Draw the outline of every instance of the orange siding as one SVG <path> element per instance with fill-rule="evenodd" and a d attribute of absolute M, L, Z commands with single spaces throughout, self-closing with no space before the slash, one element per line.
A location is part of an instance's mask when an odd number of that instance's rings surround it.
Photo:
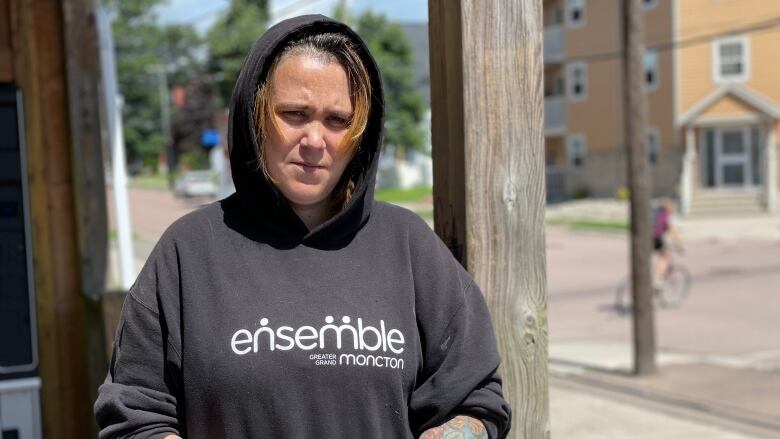
<path fill-rule="evenodd" d="M 729 33 L 743 34 L 749 37 L 749 77 L 745 85 L 778 103 L 780 99 L 780 84 L 776 81 L 780 74 L 780 59 L 777 55 L 777 47 L 780 47 L 780 28 L 750 32 L 750 27 L 780 15 L 780 1 L 769 0 L 677 0 L 679 9 L 678 22 L 678 41 L 691 42 L 680 49 L 680 96 L 681 112 L 685 111 L 719 86 L 713 80 L 712 38 Z"/>
<path fill-rule="evenodd" d="M 753 112 L 754 110 L 752 106 L 738 99 L 731 96 L 725 96 L 714 104 L 703 113 L 703 116 L 712 116 L 737 115 Z"/>

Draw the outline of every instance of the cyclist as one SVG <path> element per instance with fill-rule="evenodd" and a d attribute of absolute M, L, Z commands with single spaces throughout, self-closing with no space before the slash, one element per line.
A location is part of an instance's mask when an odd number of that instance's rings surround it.
<path fill-rule="evenodd" d="M 680 254 L 683 252 L 683 248 L 677 227 L 676 228 L 675 205 L 671 199 L 663 198 L 655 212 L 654 219 L 653 244 L 655 254 L 657 254 L 654 277 L 654 285 L 656 289 L 661 289 L 670 265 L 669 244 L 670 237 Z"/>

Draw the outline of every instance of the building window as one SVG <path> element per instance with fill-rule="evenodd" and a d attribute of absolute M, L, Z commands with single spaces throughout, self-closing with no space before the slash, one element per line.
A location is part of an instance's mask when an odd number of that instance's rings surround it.
<path fill-rule="evenodd" d="M 585 23 L 585 15 L 586 7 L 585 0 L 566 0 L 566 25 L 571 28 L 575 28 L 582 27 Z"/>
<path fill-rule="evenodd" d="M 654 127 L 648 128 L 646 142 L 647 140 L 647 147 L 649 162 L 651 166 L 655 167 L 658 161 L 658 157 L 660 144 L 660 134 L 658 129 Z"/>
<path fill-rule="evenodd" d="M 715 83 L 742 82 L 746 80 L 748 76 L 749 64 L 749 49 L 748 38 L 744 36 L 733 37 L 720 39 L 713 42 L 713 70 Z"/>
<path fill-rule="evenodd" d="M 586 153 L 586 140 L 584 134 L 574 134 L 566 137 L 566 146 L 567 160 L 569 167 L 580 172 L 584 166 Z"/>
<path fill-rule="evenodd" d="M 567 84 L 567 95 L 570 100 L 575 101 L 583 101 L 587 96 L 587 65 L 582 61 L 575 61 L 567 64 L 567 76 L 566 80 Z"/>
<path fill-rule="evenodd" d="M 650 10 L 656 8 L 658 4 L 658 0 L 642 0 L 642 5 L 645 10 Z"/>
<path fill-rule="evenodd" d="M 646 50 L 644 53 L 644 67 L 645 89 L 648 90 L 653 90 L 657 88 L 659 83 L 659 58 L 657 50 Z"/>

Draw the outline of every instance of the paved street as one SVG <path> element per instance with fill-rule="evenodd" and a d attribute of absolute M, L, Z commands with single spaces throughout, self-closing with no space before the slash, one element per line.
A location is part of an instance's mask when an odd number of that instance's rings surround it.
<path fill-rule="evenodd" d="M 661 438 L 692 437 L 780 437 L 780 298 L 780 241 L 774 238 L 734 240 L 726 232 L 723 237 L 698 238 L 686 241 L 686 254 L 678 260 L 692 272 L 693 283 L 689 298 L 677 309 L 656 308 L 659 373 L 650 377 L 638 378 L 627 376 L 632 364 L 630 316 L 616 311 L 613 304 L 617 285 L 628 271 L 628 243 L 626 234 L 581 232 L 551 227 L 547 229 L 548 309 L 552 413 L 566 416 L 565 420 L 553 417 L 553 434 L 557 429 L 567 432 L 580 431 L 583 435 L 565 434 L 561 437 L 644 437 Z M 575 409 L 579 405 L 583 410 L 603 408 L 608 420 L 599 415 L 586 416 Z M 637 414 L 620 413 L 637 407 L 648 409 Z M 653 418 L 657 416 L 666 417 L 665 422 Z"/>
<path fill-rule="evenodd" d="M 628 272 L 628 236 L 618 233 L 570 231 L 559 227 L 547 227 L 548 315 L 551 384 L 550 388 L 552 435 L 561 438 L 733 438 L 780 437 L 780 290 L 780 240 L 772 233 L 778 226 L 772 222 L 758 221 L 768 235 L 746 234 L 739 222 L 731 221 L 721 226 L 708 222 L 706 233 L 692 224 L 684 255 L 679 259 L 694 275 L 690 297 L 677 309 L 657 309 L 656 316 L 660 371 L 655 376 L 639 379 L 626 375 L 631 366 L 631 317 L 614 309 L 615 288 Z M 199 199 L 175 199 L 168 191 L 131 189 L 129 194 L 137 265 L 142 264 L 159 235 L 176 219 L 209 200 Z"/>
<path fill-rule="evenodd" d="M 658 344 L 661 349 L 687 354 L 738 356 L 744 358 L 759 356 L 767 360 L 775 359 L 780 366 L 780 297 L 780 240 L 722 241 L 686 241 L 686 253 L 678 260 L 689 268 L 694 279 L 688 299 L 677 309 L 657 309 Z M 630 338 L 630 317 L 617 312 L 613 306 L 616 289 L 620 281 L 627 275 L 629 250 L 626 234 L 574 232 L 556 228 L 547 228 L 547 243 L 549 311 L 549 331 L 551 343 L 594 341 L 603 342 L 628 342 Z"/>

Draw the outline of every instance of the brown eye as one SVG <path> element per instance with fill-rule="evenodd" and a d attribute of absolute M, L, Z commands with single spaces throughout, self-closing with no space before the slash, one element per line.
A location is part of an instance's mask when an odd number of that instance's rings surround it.
<path fill-rule="evenodd" d="M 329 116 L 328 120 L 333 126 L 341 128 L 344 128 L 348 126 L 349 122 L 347 119 L 340 116 L 334 116 Z"/>
<path fill-rule="evenodd" d="M 303 111 L 297 110 L 287 110 L 281 112 L 281 117 L 286 120 L 290 122 L 300 122 L 305 121 L 306 115 Z"/>

